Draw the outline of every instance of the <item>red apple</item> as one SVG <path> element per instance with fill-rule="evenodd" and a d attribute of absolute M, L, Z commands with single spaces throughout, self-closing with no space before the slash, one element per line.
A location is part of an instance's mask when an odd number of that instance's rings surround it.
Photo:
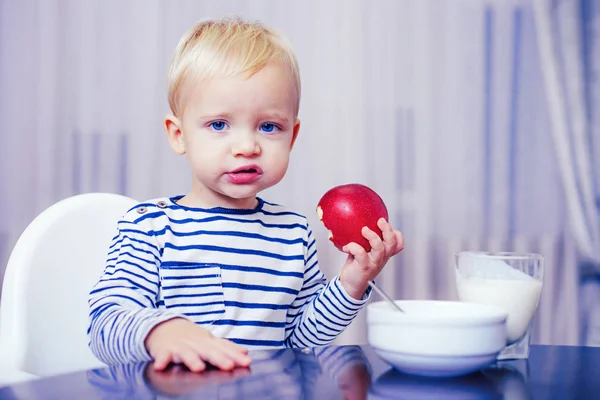
<path fill-rule="evenodd" d="M 385 204 L 379 195 L 369 187 L 359 184 L 347 184 L 332 188 L 324 194 L 317 206 L 317 214 L 330 234 L 329 238 L 340 251 L 347 243 L 355 242 L 363 247 L 368 252 L 371 248 L 370 243 L 363 237 L 361 230 L 365 225 L 383 238 L 381 230 L 377 227 L 377 222 L 381 217 L 388 221 L 388 214 Z"/>

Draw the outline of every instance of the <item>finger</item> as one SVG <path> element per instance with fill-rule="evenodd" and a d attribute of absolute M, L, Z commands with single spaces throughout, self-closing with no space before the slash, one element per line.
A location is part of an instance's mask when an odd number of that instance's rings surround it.
<path fill-rule="evenodd" d="M 231 370 L 235 367 L 234 360 L 230 359 L 224 350 L 222 345 L 218 345 L 216 341 L 211 341 L 210 348 L 206 348 L 203 354 L 203 358 L 214 366 L 222 370 L 227 371 Z"/>
<path fill-rule="evenodd" d="M 248 350 L 247 348 L 236 343 L 230 340 L 222 338 L 218 339 L 223 343 L 223 345 L 239 353 L 244 354 L 248 354 Z"/>
<path fill-rule="evenodd" d="M 371 245 L 372 250 L 379 251 L 383 251 L 384 249 L 384 244 L 379 235 L 369 228 L 365 226 L 365 227 L 362 228 L 361 232 L 364 238 L 368 240 L 370 245 Z"/>
<path fill-rule="evenodd" d="M 378 227 L 382 230 L 384 245 L 385 245 L 386 255 L 390 255 L 394 254 L 396 247 L 397 242 L 397 238 L 395 233 L 391 226 L 384 218 L 380 218 L 378 222 Z"/>
<path fill-rule="evenodd" d="M 200 355 L 196 351 L 196 350 L 190 347 L 188 347 L 180 353 L 179 356 L 184 364 L 185 364 L 190 371 L 195 372 L 200 372 L 206 370 L 206 364 L 200 359 Z"/>
<path fill-rule="evenodd" d="M 161 352 L 156 356 L 153 364 L 153 368 L 158 371 L 162 371 L 165 370 L 168 365 L 171 361 L 172 359 L 172 355 L 170 351 L 166 350 Z"/>
<path fill-rule="evenodd" d="M 360 245 L 354 242 L 351 242 L 344 246 L 342 250 L 347 253 L 354 258 L 359 265 L 365 267 L 369 265 L 369 259 L 368 254 L 364 248 Z"/>
<path fill-rule="evenodd" d="M 382 231 L 384 243 L 385 242 L 391 243 L 396 241 L 396 236 L 391 226 L 384 218 L 380 218 L 377 224 L 380 230 Z"/>
<path fill-rule="evenodd" d="M 403 250 L 405 245 L 404 238 L 403 234 L 399 231 L 398 230 L 394 230 L 394 233 L 396 237 L 396 245 L 394 254 L 396 254 Z"/>
<path fill-rule="evenodd" d="M 384 243 L 381 239 L 379 235 L 367 227 L 363 227 L 362 232 L 363 236 L 368 240 L 371 247 L 371 251 L 369 252 L 369 256 L 373 263 L 379 264 L 385 255 L 385 251 L 386 249 Z"/>
<path fill-rule="evenodd" d="M 248 367 L 251 363 L 251 358 L 247 355 L 248 351 L 247 349 L 230 341 L 226 339 L 219 339 L 223 347 L 222 348 L 228 357 L 238 366 L 244 367 Z"/>

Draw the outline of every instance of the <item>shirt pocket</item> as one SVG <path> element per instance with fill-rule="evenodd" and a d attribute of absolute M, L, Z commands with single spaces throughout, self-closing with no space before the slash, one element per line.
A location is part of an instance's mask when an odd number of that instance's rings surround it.
<path fill-rule="evenodd" d="M 225 312 L 225 305 L 221 274 L 221 270 L 218 265 L 201 263 L 191 265 L 186 263 L 181 265 L 160 266 L 161 296 L 160 302 L 166 309 L 186 316 L 196 323 L 202 325 L 209 325 L 222 318 Z"/>

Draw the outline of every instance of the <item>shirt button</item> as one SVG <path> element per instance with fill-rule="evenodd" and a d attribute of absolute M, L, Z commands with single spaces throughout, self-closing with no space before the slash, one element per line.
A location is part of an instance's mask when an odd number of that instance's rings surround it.
<path fill-rule="evenodd" d="M 143 214 L 147 212 L 147 208 L 143 206 L 137 209 L 137 211 L 139 214 Z"/>
<path fill-rule="evenodd" d="M 167 208 L 167 203 L 164 201 L 162 200 L 157 202 L 157 206 L 162 209 Z"/>

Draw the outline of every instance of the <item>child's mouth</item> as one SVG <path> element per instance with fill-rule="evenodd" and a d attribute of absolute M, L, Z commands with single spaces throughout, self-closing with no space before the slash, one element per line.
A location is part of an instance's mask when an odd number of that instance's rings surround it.
<path fill-rule="evenodd" d="M 238 184 L 244 184 L 253 182 L 260 178 L 262 174 L 262 169 L 257 166 L 245 166 L 232 171 L 226 174 L 230 182 Z"/>

